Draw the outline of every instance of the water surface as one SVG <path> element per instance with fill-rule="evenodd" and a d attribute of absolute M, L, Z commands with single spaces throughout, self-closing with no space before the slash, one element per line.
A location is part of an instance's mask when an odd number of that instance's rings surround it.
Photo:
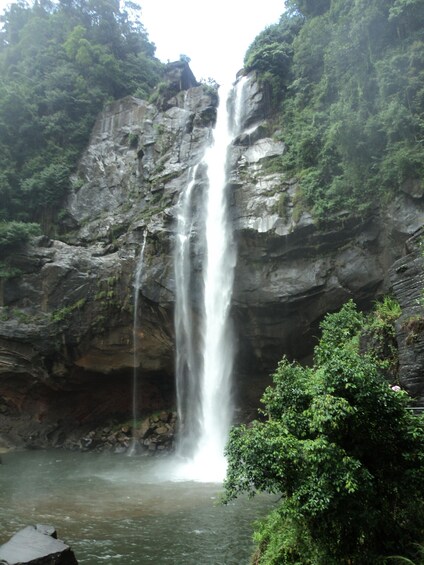
<path fill-rule="evenodd" d="M 0 467 L 0 543 L 4 543 L 11 535 L 22 527 L 35 523 L 53 524 L 57 529 L 60 537 L 72 547 L 80 564 L 88 565 L 116 563 L 120 565 L 168 564 L 179 565 L 247 565 L 252 550 L 251 537 L 253 520 L 264 515 L 274 503 L 275 498 L 259 497 L 252 500 L 240 499 L 226 506 L 219 504 L 221 484 L 179 481 L 175 480 L 175 461 L 171 458 L 128 457 L 109 454 L 76 453 L 56 451 L 10 452 L 2 456 L 3 463 Z"/>

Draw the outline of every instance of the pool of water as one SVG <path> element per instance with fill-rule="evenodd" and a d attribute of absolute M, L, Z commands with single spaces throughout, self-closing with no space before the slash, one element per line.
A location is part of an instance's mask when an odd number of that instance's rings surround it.
<path fill-rule="evenodd" d="M 135 565 L 154 564 L 193 565 L 241 565 L 249 563 L 252 547 L 252 522 L 266 513 L 274 505 L 275 498 L 262 496 L 249 500 L 243 498 L 225 506 L 219 503 L 222 484 L 177 480 L 177 462 L 171 458 L 128 457 L 123 455 L 62 452 L 58 451 L 29 451 L 25 452 L 12 452 L 2 455 L 3 463 L 0 467 L 0 544 L 6 542 L 13 533 L 29 524 L 42 523 L 54 525 L 58 531 L 59 537 L 71 546 L 80 564 L 87 565 L 104 564 Z"/>

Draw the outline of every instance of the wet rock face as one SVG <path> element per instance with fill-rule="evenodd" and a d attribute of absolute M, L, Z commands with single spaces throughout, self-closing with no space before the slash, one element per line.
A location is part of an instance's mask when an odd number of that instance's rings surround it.
<path fill-rule="evenodd" d="M 60 240 L 40 238 L 12 258 L 23 276 L 2 282 L 0 297 L 0 440 L 43 446 L 81 426 L 80 435 L 116 416 L 119 422 L 130 416 L 131 377 L 135 366 L 143 383 L 140 395 L 141 411 L 171 409 L 174 403 L 174 335 L 173 314 L 175 295 L 173 254 L 179 197 L 198 164 L 193 192 L 192 252 L 202 253 L 202 229 L 206 179 L 202 158 L 211 137 L 216 115 L 217 94 L 199 85 L 183 91 L 164 92 L 160 107 L 130 96 L 108 106 L 99 116 L 73 182 Z M 269 105 L 253 74 L 242 79 L 245 84 L 241 129 L 229 152 L 229 200 L 237 250 L 232 316 L 237 349 L 235 369 L 236 391 L 241 405 L 256 404 L 267 377 L 283 354 L 298 358 L 310 355 L 320 319 L 352 297 L 364 307 L 389 287 L 388 269 L 392 262 L 402 256 L 404 243 L 423 222 L 423 194 L 410 182 L 385 211 L 361 220 L 351 218 L 348 211 L 332 226 L 317 226 L 308 211 L 299 208 L 296 181 L 280 171 L 285 145 L 272 137 L 267 121 Z M 134 333 L 134 276 L 146 232 L 136 329 Z M 200 307 L 201 271 L 195 265 L 195 278 L 200 280 L 191 297 L 194 319 Z M 20 432 L 14 434 L 17 422 L 21 422 Z"/>
<path fill-rule="evenodd" d="M 408 253 L 394 264 L 390 270 L 390 275 L 394 294 L 402 307 L 402 314 L 396 325 L 400 369 L 399 376 L 401 384 L 415 400 L 417 406 L 424 406 L 424 273 L 424 229 L 420 229 L 408 243 L 407 247 Z"/>
<path fill-rule="evenodd" d="M 234 314 L 239 351 L 238 360 L 239 371 L 247 376 L 255 371 L 261 376 L 272 371 L 283 354 L 298 359 L 310 354 L 317 335 L 319 322 L 327 312 L 337 310 L 348 298 L 354 298 L 361 307 L 368 307 L 377 296 L 389 290 L 388 267 L 403 254 L 405 241 L 422 225 L 424 214 L 424 201 L 419 190 L 403 190 L 384 211 L 377 210 L 365 219 L 352 218 L 347 209 L 333 225 L 317 226 L 310 213 L 299 205 L 297 181 L 281 172 L 281 158 L 285 150 L 284 143 L 269 136 L 266 119 L 266 104 L 262 103 L 263 112 L 244 110 L 245 122 L 231 149 L 230 156 L 230 196 L 232 203 L 232 218 L 236 233 L 238 262 L 235 275 L 234 296 Z M 249 76 L 247 93 L 252 93 L 252 105 L 257 99 L 254 88 L 249 87 Z M 249 107 L 249 95 L 245 100 Z"/>
<path fill-rule="evenodd" d="M 168 110 L 160 111 L 153 105 L 131 97 L 110 105 L 100 116 L 93 131 L 90 145 L 82 158 L 69 201 L 64 227 L 68 230 L 61 241 L 40 238 L 12 258 L 12 263 L 23 272 L 21 277 L 3 281 L 0 291 L 0 435 L 6 444 L 45 446 L 61 427 L 68 434 L 73 427 L 104 421 L 111 416 L 128 417 L 131 407 L 131 383 L 133 367 L 137 367 L 142 383 L 139 406 L 141 411 L 173 406 L 174 399 L 174 345 L 173 310 L 174 290 L 172 253 L 175 206 L 192 164 L 202 158 L 216 112 L 216 95 L 208 94 L 201 86 L 175 94 Z M 145 266 L 143 270 L 137 317 L 139 321 L 134 334 L 134 275 L 146 229 Z"/>

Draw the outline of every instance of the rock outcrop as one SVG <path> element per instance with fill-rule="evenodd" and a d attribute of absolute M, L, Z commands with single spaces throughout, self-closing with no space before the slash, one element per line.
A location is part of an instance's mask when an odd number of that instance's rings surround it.
<path fill-rule="evenodd" d="M 35 526 L 28 526 L 14 534 L 10 540 L 4 544 L 0 546 L 0 563 L 7 565 L 78 565 L 76 558 L 69 546 L 57 538 L 57 534 L 54 527 L 46 525 L 37 525 Z"/>
<path fill-rule="evenodd" d="M 200 161 L 210 137 L 216 114 L 217 95 L 199 86 L 176 93 L 168 102 L 169 110 L 159 111 L 155 105 L 130 97 L 110 105 L 98 118 L 88 149 L 82 157 L 64 218 L 62 240 L 37 239 L 21 253 L 10 258 L 13 267 L 21 269 L 22 276 L 4 281 L 0 290 L 1 315 L 0 346 L 0 442 L 44 446 L 52 442 L 61 445 L 67 435 L 78 427 L 82 438 L 97 423 L 128 418 L 131 402 L 133 370 L 135 366 L 142 376 L 138 404 L 142 413 L 173 406 L 174 387 L 173 272 L 172 246 L 174 211 L 182 183 L 186 183 L 190 165 Z M 133 280 L 144 231 L 148 233 L 139 313 L 142 323 L 133 336 L 134 302 Z"/>
<path fill-rule="evenodd" d="M 422 409 L 424 405 L 424 277 L 424 229 L 420 229 L 407 243 L 407 254 L 395 263 L 390 270 L 390 274 L 394 293 L 402 309 L 402 314 L 396 324 L 397 339 L 399 355 L 399 378 L 401 384 L 415 400 L 416 406 Z"/>
<path fill-rule="evenodd" d="M 23 276 L 4 281 L 1 288 L 0 357 L 0 439 L 28 443 L 29 431 L 36 434 L 39 425 L 39 444 L 62 442 L 67 429 L 81 427 L 81 438 L 94 423 L 129 417 L 132 374 L 135 366 L 141 379 L 139 404 L 142 412 L 173 408 L 174 395 L 174 339 L 173 314 L 175 295 L 173 251 L 179 197 L 198 164 L 193 195 L 193 249 L 201 256 L 202 205 L 206 182 L 202 158 L 211 138 L 216 117 L 217 93 L 202 85 L 183 90 L 175 83 L 172 89 L 163 91 L 157 105 L 129 97 L 109 105 L 98 117 L 89 145 L 80 162 L 62 224 L 62 234 L 55 240 L 40 238 L 10 260 Z M 423 193 L 416 185 L 405 184 L 405 189 L 390 205 L 363 218 L 352 218 L 348 210 L 333 224 L 319 227 L 298 202 L 296 180 L 281 172 L 279 161 L 286 147 L 270 135 L 268 98 L 252 75 L 239 79 L 245 82 L 242 127 L 231 148 L 229 158 L 229 198 L 237 248 L 233 311 L 237 350 L 235 376 L 238 399 L 243 406 L 256 403 L 270 373 L 283 354 L 302 359 L 311 353 L 319 321 L 326 312 L 338 309 L 349 297 L 366 307 L 389 287 L 388 267 L 403 255 L 405 241 L 423 224 Z M 144 236 L 146 240 L 139 305 L 137 335 L 133 336 L 134 302 L 133 279 Z M 201 281 L 192 297 L 193 317 L 198 311 Z M 194 266 L 194 276 L 200 278 L 199 267 Z M 17 433 L 16 422 L 23 426 Z"/>

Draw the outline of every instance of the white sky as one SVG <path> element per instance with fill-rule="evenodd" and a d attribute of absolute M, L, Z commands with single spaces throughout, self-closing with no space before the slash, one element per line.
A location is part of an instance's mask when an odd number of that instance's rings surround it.
<path fill-rule="evenodd" d="M 220 82 L 233 82 L 238 70 L 242 68 L 244 55 L 248 47 L 258 33 L 268 25 L 277 22 L 284 9 L 284 0 L 139 0 L 142 12 L 141 19 L 149 35 L 150 40 L 154 42 L 157 48 L 156 55 L 165 62 L 179 59 L 180 54 L 185 54 L 191 58 L 190 66 L 198 80 L 210 77 Z"/>
<path fill-rule="evenodd" d="M 245 51 L 258 33 L 268 25 L 277 22 L 284 9 L 284 0 L 141 0 L 135 1 L 141 5 L 141 18 L 151 41 L 156 44 L 156 56 L 164 62 L 178 60 L 181 53 L 191 57 L 190 65 L 197 79 L 212 77 L 220 83 L 234 81 L 236 73 L 242 66 Z M 11 0 L 0 0 L 0 13 L 6 6 L 11 4 Z"/>

